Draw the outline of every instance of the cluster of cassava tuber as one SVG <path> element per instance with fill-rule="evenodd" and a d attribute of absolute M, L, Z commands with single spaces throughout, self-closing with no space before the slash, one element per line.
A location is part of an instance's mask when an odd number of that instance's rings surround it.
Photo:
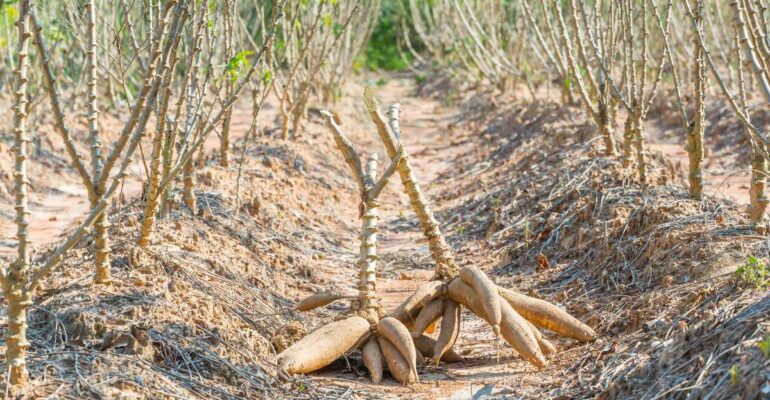
<path fill-rule="evenodd" d="M 539 368 L 547 366 L 546 356 L 557 351 L 556 347 L 542 335 L 538 328 L 545 328 L 557 334 L 585 342 L 593 340 L 596 335 L 593 330 L 560 308 L 546 301 L 526 296 L 509 289 L 497 286 L 483 271 L 475 267 L 459 268 L 418 185 L 406 152 L 400 141 L 399 106 L 395 104 L 389 108 L 389 121 L 385 121 L 372 91 L 365 91 L 365 104 L 392 159 L 391 164 L 379 181 L 375 183 L 376 155 L 370 156 L 364 173 L 358 154 L 331 114 L 323 113 L 337 144 L 359 185 L 362 200 L 361 215 L 363 220 L 359 261 L 360 279 L 358 296 L 351 307 L 353 314 L 316 330 L 278 355 L 278 362 L 288 373 L 308 373 L 322 368 L 350 351 L 360 348 L 373 382 L 380 383 L 385 363 L 393 378 L 406 385 L 419 381 L 415 365 L 428 361 L 435 363 L 460 361 L 461 357 L 452 350 L 459 336 L 462 306 L 490 324 L 495 335 L 504 339 L 525 359 Z M 434 280 L 421 286 L 393 311 L 385 315 L 379 305 L 375 287 L 377 197 L 394 172 L 399 172 L 412 207 L 418 216 L 436 266 Z M 308 311 L 353 296 L 323 292 L 304 298 L 297 306 L 298 311 Z M 435 340 L 428 336 L 438 324 L 439 333 Z"/>

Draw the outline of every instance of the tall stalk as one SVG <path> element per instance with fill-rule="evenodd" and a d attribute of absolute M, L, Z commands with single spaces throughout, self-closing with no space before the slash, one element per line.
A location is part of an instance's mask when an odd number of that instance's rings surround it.
<path fill-rule="evenodd" d="M 14 180 L 16 236 L 17 242 L 17 256 L 7 272 L 3 271 L 2 287 L 8 304 L 8 326 L 6 334 L 6 356 L 10 373 L 9 382 L 13 385 L 24 386 L 28 379 L 25 358 L 26 352 L 29 345 L 26 339 L 27 319 L 26 309 L 31 303 L 31 296 L 26 286 L 29 275 L 30 258 L 28 244 L 28 201 L 27 150 L 29 143 L 26 127 L 29 100 L 27 92 L 29 62 L 28 58 L 29 40 L 32 35 L 29 28 L 30 0 L 22 0 L 19 5 L 19 15 L 16 24 L 18 30 L 17 59 L 15 74 L 13 115 L 14 119 Z"/>
<path fill-rule="evenodd" d="M 751 146 L 751 174 L 749 192 L 750 200 L 748 210 L 748 218 L 757 231 L 762 232 L 766 231 L 766 209 L 770 202 L 765 193 L 768 170 L 767 151 L 767 145 L 748 135 L 749 142 Z M 749 41 L 748 32 L 743 28 L 743 20 L 739 17 L 743 11 L 738 4 L 733 4 L 736 15 L 733 21 L 738 62 L 737 67 L 739 105 L 743 113 L 750 118 L 744 73 L 744 65 L 751 69 L 749 60 L 745 58 L 741 49 L 742 47 L 750 51 L 753 46 L 745 42 Z"/>
<path fill-rule="evenodd" d="M 175 13 L 180 16 L 170 30 L 167 44 L 160 73 L 161 85 L 160 93 L 161 93 L 159 110 L 157 114 L 156 126 L 153 141 L 153 146 L 151 156 L 150 176 L 148 177 L 147 198 L 139 235 L 138 244 L 143 247 L 148 245 L 151 237 L 158 207 L 159 194 L 162 193 L 161 183 L 161 156 L 163 141 L 167 127 L 168 119 L 168 111 L 171 94 L 171 89 L 174 73 L 174 68 L 178 60 L 177 50 L 181 37 L 181 31 L 185 21 L 189 17 L 188 10 L 188 3 L 183 0 L 176 7 Z"/>
<path fill-rule="evenodd" d="M 371 310 L 377 308 L 376 285 L 377 238 L 378 206 L 378 200 L 367 195 L 374 187 L 376 183 L 377 163 L 378 161 L 376 153 L 371 153 L 367 160 L 363 178 L 365 198 L 363 207 L 360 243 L 359 268 L 359 293 L 362 310 Z"/>
<path fill-rule="evenodd" d="M 743 11 L 737 1 L 731 2 L 734 12 L 733 24 L 735 28 L 739 62 L 738 63 L 739 87 L 739 102 L 728 88 L 722 75 L 706 45 L 703 33 L 698 27 L 698 18 L 689 0 L 684 0 L 686 10 L 692 25 L 697 46 L 701 48 L 704 59 L 730 108 L 739 120 L 748 134 L 752 145 L 752 179 L 750 191 L 751 201 L 748 211 L 750 222 L 754 225 L 758 232 L 765 233 L 765 211 L 769 201 L 765 195 L 767 147 L 770 143 L 770 139 L 753 124 L 749 115 L 745 92 L 743 74 L 743 59 L 749 65 L 764 97 L 765 101 L 770 102 L 770 85 L 767 78 L 767 69 L 762 67 L 762 63 L 756 53 L 744 24 Z"/>
<path fill-rule="evenodd" d="M 94 0 L 87 0 L 85 4 L 85 10 L 87 22 L 87 48 L 86 55 L 88 131 L 91 153 L 92 178 L 101 176 L 103 169 L 103 163 L 101 150 L 102 146 L 99 135 L 97 95 L 97 63 L 96 12 Z M 94 225 L 94 257 L 95 273 L 94 282 L 98 284 L 108 283 L 111 278 L 109 256 L 108 220 L 106 214 L 101 214 Z M 92 209 L 103 193 L 97 182 L 93 182 L 94 191 L 90 200 Z"/>
<path fill-rule="evenodd" d="M 228 57 L 233 57 L 233 16 L 234 12 L 233 8 L 232 1 L 224 1 L 223 21 L 224 33 L 224 53 L 225 63 L 228 63 Z M 229 167 L 229 160 L 230 138 L 231 124 L 233 109 L 229 108 L 225 113 L 223 120 L 221 136 L 220 137 L 220 165 L 225 168 Z M 233 79 L 227 75 L 225 78 L 225 94 L 228 98 L 233 92 Z"/>
<path fill-rule="evenodd" d="M 376 292 L 377 244 L 377 231 L 379 199 L 380 194 L 404 160 L 403 147 L 395 152 L 390 164 L 381 177 L 377 177 L 378 155 L 371 152 L 364 167 L 358 152 L 351 141 L 340 128 L 335 121 L 333 114 L 325 110 L 322 113 L 340 151 L 344 157 L 358 186 L 362 202 L 359 211 L 360 218 L 362 219 L 358 265 L 359 269 L 359 299 L 358 310 L 372 321 L 377 321 L 380 317 L 382 312 Z"/>
<path fill-rule="evenodd" d="M 703 183 L 702 165 L 704 154 L 704 147 L 703 142 L 704 136 L 705 114 L 705 62 L 703 56 L 703 49 L 696 45 L 693 69 L 693 91 L 695 99 L 695 114 L 694 119 L 688 128 L 687 137 L 687 149 L 689 161 L 689 176 L 688 174 L 690 196 L 695 199 L 702 199 Z M 696 29 L 702 30 L 703 13 L 703 1 L 699 0 L 696 5 L 697 9 L 697 19 L 698 25 Z"/>

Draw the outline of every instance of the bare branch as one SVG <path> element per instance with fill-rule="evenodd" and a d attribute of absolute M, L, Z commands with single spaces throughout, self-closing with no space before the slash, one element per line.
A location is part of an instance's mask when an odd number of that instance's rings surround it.
<path fill-rule="evenodd" d="M 360 193 L 365 193 L 366 189 L 366 185 L 364 179 L 364 172 L 360 157 L 352 142 L 336 123 L 332 113 L 326 110 L 322 110 L 321 113 L 326 119 L 326 123 L 333 135 L 338 148 L 343 154 L 346 162 L 350 168 L 356 182 L 358 184 Z"/>
<path fill-rule="evenodd" d="M 367 192 L 367 196 L 373 199 L 376 199 L 387 184 L 394 173 L 397 171 L 398 165 L 404 157 L 404 148 L 400 147 L 395 157 L 393 157 L 390 164 L 379 180 L 374 187 Z"/>

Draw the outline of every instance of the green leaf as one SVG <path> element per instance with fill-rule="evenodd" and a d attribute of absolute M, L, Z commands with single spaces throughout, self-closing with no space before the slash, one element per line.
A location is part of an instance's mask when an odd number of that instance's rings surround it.
<path fill-rule="evenodd" d="M 730 379 L 733 386 L 737 386 L 739 381 L 739 371 L 738 367 L 735 364 L 730 368 L 729 373 Z"/>
<path fill-rule="evenodd" d="M 748 263 L 737 268 L 735 272 L 736 277 L 739 283 L 742 283 L 754 286 L 757 289 L 764 289 L 770 286 L 770 269 L 756 258 L 751 255 L 748 259 Z"/>
<path fill-rule="evenodd" d="M 5 10 L 6 16 L 9 21 L 15 21 L 18 17 L 18 9 L 15 7 L 10 5 L 16 2 L 18 0 L 14 0 L 9 3 L 4 3 L 3 8 L 4 6 Z"/>
<path fill-rule="evenodd" d="M 268 71 L 265 71 L 262 77 L 262 82 L 265 86 L 269 85 L 272 80 L 272 73 L 270 70 L 266 70 Z"/>
<path fill-rule="evenodd" d="M 770 358 L 770 334 L 769 334 L 765 336 L 764 340 L 759 342 L 758 346 L 763 354 L 766 358 Z"/>
<path fill-rule="evenodd" d="M 251 67 L 251 64 L 247 57 L 248 56 L 254 54 L 254 51 L 241 51 L 229 60 L 227 64 L 225 69 L 226 73 L 233 81 L 237 79 L 241 72 Z"/>
<path fill-rule="evenodd" d="M 64 40 L 64 35 L 61 31 L 57 26 L 52 26 L 52 27 L 48 29 L 45 33 L 49 41 L 55 42 L 59 41 Z"/>

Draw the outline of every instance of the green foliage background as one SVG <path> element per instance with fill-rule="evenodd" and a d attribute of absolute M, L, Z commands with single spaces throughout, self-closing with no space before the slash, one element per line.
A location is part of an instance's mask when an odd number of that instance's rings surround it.
<path fill-rule="evenodd" d="M 412 57 L 406 50 L 403 55 L 399 53 L 398 44 L 398 37 L 406 33 L 402 31 L 401 18 L 402 10 L 408 10 L 405 0 L 382 0 L 380 14 L 364 53 L 357 61 L 356 69 L 360 70 L 364 66 L 372 70 L 401 71 L 407 68 L 407 61 L 412 61 Z M 410 41 L 417 51 L 421 49 L 420 39 L 410 34 Z"/>

